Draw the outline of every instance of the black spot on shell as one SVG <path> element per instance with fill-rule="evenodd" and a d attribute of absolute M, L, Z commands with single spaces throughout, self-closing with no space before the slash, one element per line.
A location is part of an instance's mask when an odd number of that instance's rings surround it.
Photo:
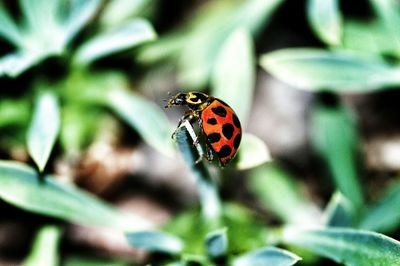
<path fill-rule="evenodd" d="M 233 112 L 232 117 L 234 125 L 238 128 L 241 128 L 241 125 L 239 120 L 236 114 L 234 113 Z"/>
<path fill-rule="evenodd" d="M 228 123 L 227 123 L 222 126 L 222 132 L 223 134 L 228 140 L 232 138 L 234 131 L 234 126 L 232 124 Z"/>
<path fill-rule="evenodd" d="M 221 137 L 222 136 L 218 133 L 212 133 L 208 135 L 207 134 L 207 138 L 210 143 L 214 143 L 220 141 Z"/>
<path fill-rule="evenodd" d="M 208 118 L 207 121 L 208 124 L 212 125 L 216 125 L 217 124 L 217 120 L 214 118 Z"/>
<path fill-rule="evenodd" d="M 224 107 L 220 106 L 216 107 L 215 107 L 211 109 L 213 113 L 217 115 L 222 117 L 226 117 L 227 113 L 226 109 Z"/>
<path fill-rule="evenodd" d="M 235 136 L 233 144 L 236 150 L 237 149 L 238 149 L 239 146 L 241 141 L 241 134 L 239 133 Z"/>
<path fill-rule="evenodd" d="M 225 145 L 220 149 L 221 150 L 217 152 L 217 154 L 219 158 L 223 158 L 229 156 L 231 154 L 232 150 L 228 145 Z"/>

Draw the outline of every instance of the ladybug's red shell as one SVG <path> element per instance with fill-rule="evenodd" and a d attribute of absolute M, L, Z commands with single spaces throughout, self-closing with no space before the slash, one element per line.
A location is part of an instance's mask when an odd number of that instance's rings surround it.
<path fill-rule="evenodd" d="M 231 107 L 230 107 L 221 100 L 201 92 L 188 92 L 186 93 L 179 93 L 171 98 L 165 107 L 184 105 L 188 106 L 191 111 L 187 112 L 181 119 L 178 128 L 185 120 L 193 123 L 194 119 L 200 122 L 201 128 L 206 137 L 207 143 L 207 147 L 211 148 L 217 156 L 221 165 L 225 166 L 230 160 L 234 158 L 241 141 L 242 131 L 239 119 Z M 212 160 L 212 154 L 207 153 L 208 159 Z"/>
<path fill-rule="evenodd" d="M 208 106 L 201 111 L 200 117 L 203 131 L 211 147 L 216 154 L 222 166 L 224 166 L 234 157 L 239 146 L 240 145 L 242 132 L 240 122 L 232 108 L 222 101 L 218 99 L 214 99 Z"/>

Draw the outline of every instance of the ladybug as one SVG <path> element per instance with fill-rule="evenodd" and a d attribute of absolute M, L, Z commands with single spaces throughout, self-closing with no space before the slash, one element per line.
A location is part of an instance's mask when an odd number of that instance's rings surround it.
<path fill-rule="evenodd" d="M 186 112 L 179 122 L 178 127 L 186 120 L 191 123 L 198 122 L 200 128 L 206 139 L 206 144 L 207 156 L 201 155 L 211 162 L 214 153 L 222 166 L 226 166 L 234 157 L 239 147 L 241 141 L 242 131 L 240 122 L 234 110 L 227 104 L 223 101 L 219 99 L 201 92 L 188 92 L 186 93 L 180 93 L 170 98 L 165 108 L 182 105 L 182 106 L 186 105 L 190 110 Z M 194 145 L 198 144 L 198 136 L 194 143 Z"/>

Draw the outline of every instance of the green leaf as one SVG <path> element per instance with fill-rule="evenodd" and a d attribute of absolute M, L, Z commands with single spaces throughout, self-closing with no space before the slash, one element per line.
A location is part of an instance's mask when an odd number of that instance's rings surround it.
<path fill-rule="evenodd" d="M 107 105 L 116 113 L 139 133 L 145 142 L 163 154 L 171 157 L 174 152 L 171 137 L 171 126 L 165 115 L 156 104 L 135 93 L 126 91 L 121 89 L 114 89 L 109 92 Z"/>
<path fill-rule="evenodd" d="M 390 42 L 392 50 L 400 56 L 400 30 L 398 26 L 400 23 L 400 5 L 397 1 L 391 0 L 369 0 L 378 16 L 379 21 L 381 25 L 381 32 L 385 34 Z"/>
<path fill-rule="evenodd" d="M 28 211 L 62 219 L 79 224 L 103 226 L 121 230 L 143 230 L 152 226 L 150 223 L 142 218 L 131 215 L 126 215 L 113 208 L 107 204 L 77 188 L 67 184 L 61 183 L 52 176 L 39 177 L 38 173 L 31 168 L 25 165 L 11 161 L 0 161 L 0 198 L 13 205 Z"/>
<path fill-rule="evenodd" d="M 400 225 L 400 213 L 399 209 L 400 203 L 400 182 L 398 182 L 393 185 L 385 192 L 384 196 L 379 203 L 374 206 L 368 211 L 363 219 L 360 224 L 360 228 L 376 231 L 383 232 L 389 232 L 397 229 Z"/>
<path fill-rule="evenodd" d="M 35 266 L 39 265 L 44 266 L 52 266 L 60 264 L 60 257 L 58 249 L 61 236 L 61 230 L 59 227 L 52 225 L 48 225 L 43 227 L 42 227 L 35 238 L 33 246 L 31 252 L 25 260 L 22 265 L 25 266 Z"/>
<path fill-rule="evenodd" d="M 237 169 L 244 170 L 256 167 L 268 162 L 272 161 L 269 151 L 265 143 L 260 139 L 254 135 L 248 133 L 244 133 L 242 139 L 241 144 L 238 150 L 238 156 L 237 154 L 238 159 L 236 165 Z"/>
<path fill-rule="evenodd" d="M 367 53 L 380 55 L 385 54 L 393 54 L 394 50 L 394 44 L 392 40 L 392 36 L 387 35 L 382 29 L 382 25 L 377 20 L 367 21 L 359 21 L 350 19 L 346 19 L 344 24 L 343 41 L 343 48 L 361 51 Z"/>
<path fill-rule="evenodd" d="M 273 247 L 265 247 L 267 248 L 262 248 L 239 257 L 234 260 L 233 266 L 289 266 L 296 264 L 301 258 L 294 254 L 288 251 Z"/>
<path fill-rule="evenodd" d="M 36 1 L 28 0 L 20 0 L 21 10 L 23 17 L 23 25 L 19 28 L 16 26 L 5 12 L 0 11 L 0 26 L 4 26 L 0 32 L 0 34 L 7 35 L 7 39 L 12 39 L 18 50 L 0 58 L 0 76 L 7 75 L 13 77 L 17 76 L 44 59 L 52 55 L 59 55 L 64 52 L 67 44 L 90 18 L 94 15 L 101 2 L 100 0 L 78 0 L 64 1 L 58 0 L 50 1 L 40 0 Z"/>
<path fill-rule="evenodd" d="M 77 64 L 88 64 L 95 60 L 133 47 L 146 41 L 153 40 L 156 35 L 150 23 L 142 19 L 134 19 L 103 34 L 98 35 L 81 46 L 76 55 L 75 60 Z"/>
<path fill-rule="evenodd" d="M 342 29 L 342 17 L 339 9 L 339 5 L 338 0 L 308 0 L 307 5 L 307 12 L 308 20 L 312 28 L 319 38 L 328 44 L 334 46 L 340 45 L 341 41 Z"/>
<path fill-rule="evenodd" d="M 197 163 L 196 162 L 204 152 L 200 146 L 196 145 L 197 151 L 194 150 L 193 144 L 197 137 L 192 127 L 188 121 L 186 121 L 175 131 L 174 136 L 178 147 L 181 152 L 184 159 L 195 177 L 197 183 L 202 211 L 204 216 L 211 227 L 217 226 L 221 215 L 221 203 L 218 194 L 217 186 L 203 160 Z"/>
<path fill-rule="evenodd" d="M 43 32 L 43 29 L 48 27 L 51 29 L 54 27 L 58 27 L 57 17 L 59 10 L 61 2 L 60 0 L 49 1 L 43 0 L 34 0 L 36 1 L 28 0 L 20 0 L 21 10 L 23 14 L 25 21 L 25 26 L 27 31 L 38 33 Z"/>
<path fill-rule="evenodd" d="M 62 1 L 58 0 L 51 1 L 41 0 L 34 1 L 30 0 L 20 0 L 22 14 L 24 23 L 22 29 L 24 34 L 20 49 L 26 53 L 30 54 L 35 57 L 40 58 L 55 54 L 59 54 L 65 49 L 65 36 L 62 28 L 60 24 L 59 17 Z"/>
<path fill-rule="evenodd" d="M 99 129 L 104 128 L 105 124 L 104 122 L 105 118 L 105 114 L 99 113 L 99 109 L 92 106 L 77 104 L 68 104 L 63 106 L 62 127 L 61 125 L 60 139 L 61 145 L 68 155 L 77 154 L 89 145 L 100 131 Z"/>
<path fill-rule="evenodd" d="M 153 64 L 163 60 L 170 59 L 175 59 L 182 50 L 185 44 L 187 37 L 184 33 L 176 33 L 174 34 L 166 35 L 162 36 L 154 41 L 149 42 L 144 44 L 137 49 L 136 57 L 135 59 L 139 62 L 145 64 Z"/>
<path fill-rule="evenodd" d="M 283 81 L 295 87 L 315 91 L 354 92 L 367 92 L 384 89 L 385 87 L 399 85 L 400 83 L 400 68 L 392 66 L 386 63 L 378 57 L 372 57 L 365 54 L 358 54 L 347 51 L 331 51 L 319 49 L 307 48 L 288 48 L 266 54 L 261 57 L 260 64 L 264 69 Z"/>
<path fill-rule="evenodd" d="M 58 102 L 55 95 L 49 92 L 47 92 L 42 94 L 38 97 L 34 111 L 32 121 L 27 136 L 28 152 L 37 165 L 40 171 L 43 171 L 45 167 L 56 140 L 60 127 L 60 114 Z"/>
<path fill-rule="evenodd" d="M 212 258 L 219 258 L 227 255 L 228 245 L 227 233 L 227 229 L 226 228 L 222 229 L 221 229 L 208 233 L 205 240 L 205 243 L 207 250 L 208 255 Z"/>
<path fill-rule="evenodd" d="M 349 266 L 377 266 L 400 265 L 400 242 L 381 234 L 368 231 L 340 228 L 314 229 L 304 229 L 289 227 L 283 230 L 282 237 L 284 243 L 298 246 L 316 253 L 324 257 L 330 258 L 339 263 Z"/>
<path fill-rule="evenodd" d="M 63 24 L 63 31 L 65 35 L 65 43 L 67 44 L 83 27 L 96 13 L 103 1 L 100 0 L 69 0 L 68 12 L 69 11 L 64 19 Z"/>
<path fill-rule="evenodd" d="M 325 225 L 332 227 L 350 227 L 353 225 L 355 212 L 352 204 L 344 195 L 339 192 L 333 193 L 333 195 L 328 205 L 325 210 L 326 221 Z"/>
<path fill-rule="evenodd" d="M 126 236 L 129 244 L 134 247 L 143 249 L 151 251 L 155 251 L 172 254 L 180 254 L 183 249 L 183 243 L 181 239 L 172 235 L 163 232 L 153 231 L 143 231 L 141 232 L 127 233 Z"/>
<path fill-rule="evenodd" d="M 229 229 L 229 235 L 235 236 L 228 239 L 229 254 L 237 254 L 243 252 L 243 250 L 251 250 L 262 245 L 265 245 L 267 234 L 266 234 L 269 230 L 261 218 L 254 216 L 254 210 L 248 209 L 241 205 L 230 203 L 228 203 L 221 206 L 223 226 Z M 196 254 L 204 254 L 205 250 L 204 241 L 204 236 L 210 232 L 222 227 L 220 226 L 210 230 L 210 227 L 204 219 L 202 219 L 201 214 L 197 208 L 193 208 L 174 217 L 166 227 L 165 230 L 179 236 L 185 240 L 185 248 L 184 252 Z"/>
<path fill-rule="evenodd" d="M 15 45 L 17 47 L 20 45 L 21 41 L 21 35 L 19 30 L 14 20 L 11 18 L 4 5 L 3 2 L 0 2 L 0 36 L 7 40 L 11 43 Z"/>
<path fill-rule="evenodd" d="M 264 207 L 271 211 L 285 222 L 290 224 L 309 225 L 313 224 L 318 225 L 322 224 L 322 215 L 317 207 L 308 199 L 303 195 L 299 184 L 294 181 L 294 178 L 291 177 L 281 169 L 271 163 L 257 168 L 251 171 L 249 182 L 250 188 L 260 200 Z"/>
<path fill-rule="evenodd" d="M 312 109 L 311 124 L 311 131 L 313 143 L 317 150 L 326 162 L 332 174 L 336 187 L 354 206 L 356 211 L 360 211 L 363 206 L 363 199 L 362 188 L 358 176 L 356 165 L 356 154 L 358 143 L 357 135 L 354 123 L 351 118 L 348 110 L 341 106 L 333 107 L 327 107 L 318 105 Z"/>
<path fill-rule="evenodd" d="M 4 56 L 0 58 L 0 77 L 6 75 L 11 77 L 15 77 L 19 75 L 28 69 L 36 64 L 41 58 L 35 55 L 32 55 L 28 53 L 20 52 L 14 52 L 16 53 L 11 53 Z"/>
<path fill-rule="evenodd" d="M 179 73 L 178 78 L 181 85 L 189 89 L 198 89 L 204 87 L 208 82 L 217 57 L 223 44 L 232 32 L 241 27 L 256 35 L 267 22 L 273 12 L 284 0 L 274 0 L 270 1 L 256 0 L 252 0 L 240 2 L 236 1 L 224 0 L 222 1 L 211 1 L 200 10 L 192 20 L 192 23 L 187 27 L 188 32 L 183 32 L 187 37 L 179 57 Z"/>
<path fill-rule="evenodd" d="M 250 113 L 255 85 L 255 68 L 254 49 L 251 37 L 248 31 L 243 28 L 238 28 L 229 35 L 222 47 L 217 59 L 212 75 L 212 95 L 221 99 L 228 103 L 235 111 L 239 118 L 243 127 L 246 123 Z"/>
<path fill-rule="evenodd" d="M 116 0 L 108 2 L 100 18 L 100 23 L 107 28 L 111 26 L 117 26 L 134 17 L 140 16 L 141 17 L 146 10 L 150 9 L 154 5 L 153 1 L 149 0 L 138 0 L 134 1 L 128 0 Z"/>
<path fill-rule="evenodd" d="M 28 122 L 30 117 L 30 113 L 29 98 L 23 98 L 18 100 L 10 99 L 0 99 L 0 128 L 3 127 L 13 125 L 23 125 L 25 126 Z"/>

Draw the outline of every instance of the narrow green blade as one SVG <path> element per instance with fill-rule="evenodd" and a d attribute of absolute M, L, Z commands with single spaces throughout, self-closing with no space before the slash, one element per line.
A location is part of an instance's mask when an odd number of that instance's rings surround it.
<path fill-rule="evenodd" d="M 171 254 L 180 254 L 182 251 L 184 245 L 181 239 L 172 235 L 163 232 L 155 231 L 141 231 L 139 232 L 127 233 L 126 236 L 129 244 L 134 247 L 151 251 L 156 251 Z"/>
<path fill-rule="evenodd" d="M 54 266 L 60 264 L 60 255 L 58 250 L 59 246 L 59 242 L 61 237 L 61 228 L 53 225 L 47 225 L 40 229 L 36 236 L 30 253 L 23 263 L 22 266 Z"/>
<path fill-rule="evenodd" d="M 59 105 L 56 97 L 52 92 L 47 92 L 40 95 L 37 100 L 33 114 L 32 121 L 27 136 L 27 144 L 29 153 L 37 165 L 40 171 L 43 171 L 46 165 L 60 129 L 60 114 Z"/>
<path fill-rule="evenodd" d="M 290 227 L 283 230 L 283 242 L 305 248 L 322 256 L 330 258 L 339 263 L 349 266 L 377 266 L 400 265 L 400 242 L 384 235 L 368 231 L 340 228 L 312 229 L 305 229 Z"/>
<path fill-rule="evenodd" d="M 156 35 L 150 23 L 142 19 L 135 19 L 127 22 L 103 34 L 98 35 L 81 46 L 76 55 L 74 60 L 79 64 L 89 64 L 95 60 L 133 47 L 146 41 L 155 39 Z"/>
<path fill-rule="evenodd" d="M 339 4 L 338 0 L 308 0 L 307 5 L 307 14 L 310 25 L 311 24 L 312 28 L 319 38 L 328 44 L 334 46 L 341 45 L 342 29 L 342 17 L 339 8 Z"/>
<path fill-rule="evenodd" d="M 294 254 L 288 251 L 273 247 L 265 247 L 267 248 L 262 248 L 255 251 L 249 252 L 248 254 L 241 256 L 234 260 L 233 266 L 290 266 L 296 264 L 301 258 Z"/>
<path fill-rule="evenodd" d="M 247 30 L 243 28 L 238 28 L 229 35 L 222 47 L 217 59 L 212 75 L 212 95 L 221 99 L 230 105 L 236 113 L 241 121 L 242 127 L 246 126 L 252 104 L 254 90 L 255 88 L 255 68 L 254 49 L 251 36 Z"/>
<path fill-rule="evenodd" d="M 51 176 L 48 176 L 40 178 L 37 172 L 25 165 L 11 161 L 0 161 L 0 198 L 9 203 L 15 206 L 35 213 L 58 218 L 78 224 L 103 226 L 121 230 L 144 230 L 152 226 L 148 221 L 136 216 L 123 214 L 118 210 L 89 194 L 71 185 L 67 184 L 61 183 Z"/>
<path fill-rule="evenodd" d="M 266 54 L 261 57 L 260 63 L 263 68 L 274 76 L 295 87 L 312 91 L 353 92 L 367 92 L 381 90 L 391 86 L 395 86 L 400 84 L 400 69 L 392 66 L 378 57 L 371 56 L 370 54 L 362 54 L 346 51 L 332 51 L 320 49 L 308 48 L 286 48 Z"/>

